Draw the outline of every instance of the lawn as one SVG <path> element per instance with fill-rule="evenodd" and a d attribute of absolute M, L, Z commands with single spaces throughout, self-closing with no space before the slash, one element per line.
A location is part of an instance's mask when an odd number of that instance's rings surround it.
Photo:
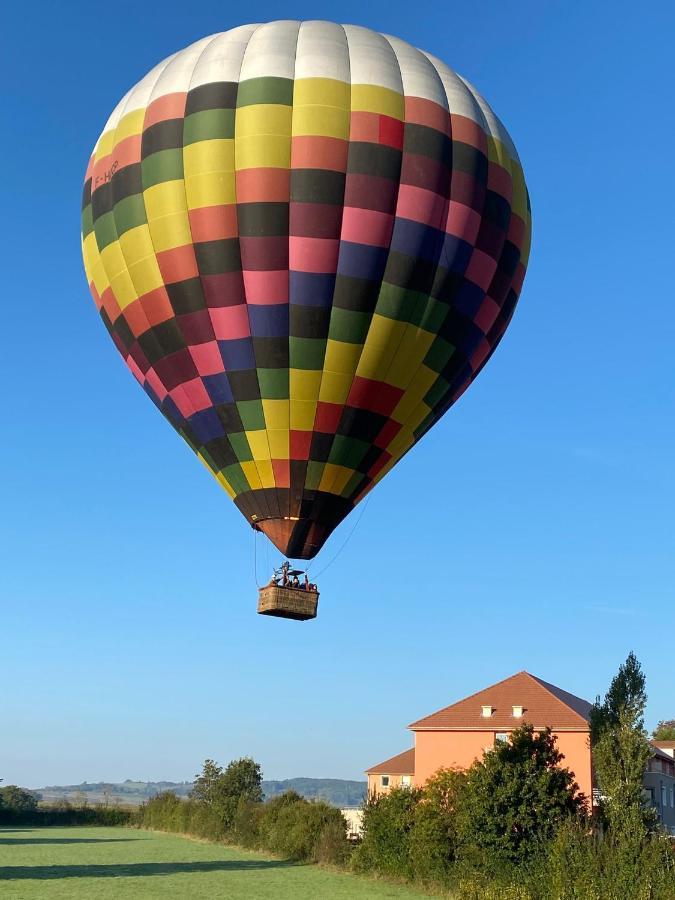
<path fill-rule="evenodd" d="M 394 900 L 414 900 L 424 895 L 407 888 L 329 871 L 316 866 L 290 863 L 247 851 L 194 841 L 180 837 L 125 828 L 83 827 L 0 829 L 0 897 L 4 900 L 115 900 L 143 900 L 147 898 L 177 898 L 195 900 L 259 900 L 334 900 L 378 900 L 385 897 Z"/>

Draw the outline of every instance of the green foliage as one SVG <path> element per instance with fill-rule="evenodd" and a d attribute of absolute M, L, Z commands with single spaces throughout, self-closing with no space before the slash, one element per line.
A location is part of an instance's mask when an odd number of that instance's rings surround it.
<path fill-rule="evenodd" d="M 535 734 L 533 726 L 526 724 L 512 732 L 509 741 L 500 743 L 472 765 L 466 772 L 466 780 L 457 814 L 457 823 L 460 851 L 463 855 L 482 856 L 485 866 L 525 860 L 540 850 L 542 843 L 550 840 L 563 820 L 582 813 L 586 803 L 568 769 L 560 767 L 562 757 L 555 747 L 555 738 L 549 729 Z"/>
<path fill-rule="evenodd" d="M 546 861 L 541 871 L 540 889 L 537 895 L 552 900 L 635 900 L 671 900 L 675 895 L 675 859 L 670 841 L 662 835 L 644 836 L 637 842 L 628 842 L 612 834 L 603 840 L 596 834 L 590 832 L 586 822 L 570 820 L 561 827 L 549 849 Z"/>
<path fill-rule="evenodd" d="M 35 827 L 83 825 L 98 825 L 113 826 L 129 824 L 133 818 L 133 812 L 128 809 L 98 805 L 75 806 L 62 801 L 60 804 L 20 810 L 4 807 L 0 809 L 0 826 Z"/>
<path fill-rule="evenodd" d="M 322 802 L 309 802 L 292 791 L 264 803 L 242 794 L 231 816 L 228 809 L 222 803 L 217 791 L 204 793 L 210 800 L 198 799 L 183 800 L 169 791 L 152 799 L 142 806 L 137 815 L 138 825 L 159 830 L 184 833 L 211 840 L 225 840 L 248 848 L 265 850 L 294 861 L 344 864 L 351 852 L 346 836 L 346 824 L 338 809 Z M 255 795 L 255 791 L 249 789 L 243 781 L 248 793 Z"/>
<path fill-rule="evenodd" d="M 420 789 L 394 788 L 388 793 L 369 797 L 363 808 L 363 832 L 362 841 L 354 856 L 353 864 L 356 871 L 374 871 L 388 876 L 408 878 L 413 877 L 413 869 L 410 856 L 410 841 L 415 822 L 416 810 L 422 795 Z"/>
<path fill-rule="evenodd" d="M 34 793 L 14 785 L 8 785 L 0 789 L 0 808 L 18 812 L 32 811 L 38 807 L 38 799 Z"/>
<path fill-rule="evenodd" d="M 194 784 L 190 794 L 190 798 L 202 803 L 209 805 L 215 804 L 219 781 L 223 774 L 223 768 L 212 760 L 207 758 L 203 765 L 202 772 L 196 775 Z M 172 791 L 166 793 L 176 793 Z"/>
<path fill-rule="evenodd" d="M 339 810 L 322 802 L 310 802 L 296 795 L 282 802 L 269 801 L 264 807 L 260 831 L 262 847 L 282 857 L 297 861 L 344 863 L 349 853 L 346 831 L 346 823 Z"/>
<path fill-rule="evenodd" d="M 224 770 L 210 758 L 205 761 L 202 772 L 197 776 L 190 797 L 195 801 L 209 807 L 222 825 L 224 831 L 231 829 L 241 801 L 256 803 L 263 802 L 261 766 L 248 756 L 231 762 Z"/>
<path fill-rule="evenodd" d="M 668 720 L 660 720 L 653 732 L 652 736 L 654 740 L 663 741 L 675 741 L 675 719 Z"/>
<path fill-rule="evenodd" d="M 449 769 L 441 769 L 427 782 L 421 792 L 420 800 L 415 807 L 412 827 L 409 837 L 410 867 L 414 878 L 424 883 L 446 882 L 457 854 L 458 841 L 457 824 L 457 810 L 461 804 L 467 781 L 466 772 Z"/>
<path fill-rule="evenodd" d="M 643 781 L 645 769 L 652 752 L 644 725 L 644 715 L 647 699 L 644 673 L 632 651 L 613 679 L 604 701 L 597 700 L 591 711 L 591 736 L 595 774 L 602 798 L 601 807 L 605 823 L 617 838 L 622 834 L 622 843 L 631 845 L 637 855 L 646 829 L 653 828 L 656 821 L 654 811 L 645 807 L 643 797 Z"/>

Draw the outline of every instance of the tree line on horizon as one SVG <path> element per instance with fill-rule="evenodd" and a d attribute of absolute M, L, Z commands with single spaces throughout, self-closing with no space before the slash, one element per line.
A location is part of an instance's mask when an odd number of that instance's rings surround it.
<path fill-rule="evenodd" d="M 153 782 L 144 782 L 128 779 L 124 782 L 85 782 L 69 785 L 53 785 L 31 791 L 39 800 L 54 802 L 65 798 L 76 805 L 88 803 L 91 795 L 95 795 L 104 802 L 140 803 L 166 791 L 173 791 L 177 796 L 188 797 L 194 786 L 194 781 L 174 782 L 167 781 Z M 262 789 L 265 800 L 292 790 L 307 799 L 319 799 L 339 807 L 361 806 L 365 798 L 368 782 L 343 779 L 298 777 L 281 780 L 262 780 Z"/>

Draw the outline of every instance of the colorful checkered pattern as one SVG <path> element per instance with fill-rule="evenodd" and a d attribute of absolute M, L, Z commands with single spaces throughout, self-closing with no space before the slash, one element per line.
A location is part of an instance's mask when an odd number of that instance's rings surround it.
<path fill-rule="evenodd" d="M 495 349 L 511 318 L 524 278 L 530 238 L 530 210 L 522 170 L 509 135 L 478 93 L 440 61 L 396 39 L 357 26 L 283 21 L 242 27 L 204 39 L 162 62 L 131 90 L 114 111 L 96 145 L 86 174 L 82 222 L 84 262 L 90 287 L 103 320 L 126 363 L 158 407 L 216 477 L 249 522 L 261 528 L 286 555 L 310 559 L 341 520 L 463 393 Z"/>

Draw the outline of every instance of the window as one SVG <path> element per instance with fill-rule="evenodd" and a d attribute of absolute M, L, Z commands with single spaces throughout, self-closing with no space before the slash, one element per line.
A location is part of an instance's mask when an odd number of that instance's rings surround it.
<path fill-rule="evenodd" d="M 665 785 L 661 784 L 661 806 L 664 810 L 667 806 L 667 794 Z"/>
<path fill-rule="evenodd" d="M 504 743 L 508 742 L 509 738 L 509 732 L 499 732 L 495 734 L 495 743 Z"/>
<path fill-rule="evenodd" d="M 512 714 L 514 718 L 521 718 L 523 714 L 523 705 L 512 705 Z"/>
<path fill-rule="evenodd" d="M 482 717 L 487 718 L 491 717 L 493 713 L 493 707 L 490 705 L 484 705 L 480 708 L 482 709 L 482 714 L 481 712 Z"/>
<path fill-rule="evenodd" d="M 410 775 L 402 775 L 401 778 L 401 786 L 404 787 L 409 787 L 411 786 L 412 776 Z"/>
<path fill-rule="evenodd" d="M 387 775 L 382 775 L 381 778 L 381 786 L 384 787 L 388 787 L 389 785 L 389 776 Z"/>

